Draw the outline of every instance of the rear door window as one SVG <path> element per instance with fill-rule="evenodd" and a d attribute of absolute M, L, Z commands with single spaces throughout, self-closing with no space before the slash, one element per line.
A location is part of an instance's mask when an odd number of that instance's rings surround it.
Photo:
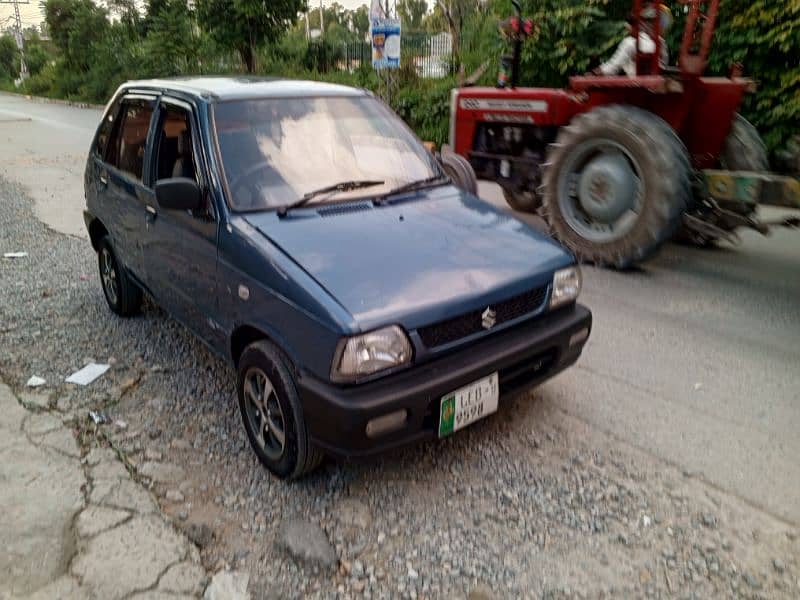
<path fill-rule="evenodd" d="M 142 182 L 143 169 L 147 138 L 154 106 L 151 102 L 140 100 L 133 101 L 123 101 L 118 123 L 108 144 L 106 161 L 112 166 L 127 174 L 137 181 Z"/>
<path fill-rule="evenodd" d="M 118 119 L 120 107 L 119 101 L 116 101 L 110 108 L 105 115 L 103 120 L 100 125 L 95 142 L 94 148 L 95 154 L 103 160 L 106 156 L 109 139 L 111 138 L 115 125 Z"/>

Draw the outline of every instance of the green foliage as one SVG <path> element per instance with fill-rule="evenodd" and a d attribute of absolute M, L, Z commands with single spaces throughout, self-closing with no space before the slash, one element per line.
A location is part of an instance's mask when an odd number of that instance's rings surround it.
<path fill-rule="evenodd" d="M 19 54 L 15 39 L 11 34 L 5 34 L 0 37 L 0 81 L 10 81 L 15 79 L 19 74 Z"/>
<path fill-rule="evenodd" d="M 787 0 L 780 2 L 765 0 L 726 0 L 721 4 L 716 33 L 708 67 L 709 74 L 726 75 L 730 66 L 737 61 L 745 66 L 745 75 L 752 77 L 758 82 L 758 91 L 746 97 L 742 112 L 758 129 L 772 155 L 786 147 L 793 135 L 800 131 L 800 0 Z M 684 21 L 680 12 L 672 32 L 672 47 L 677 52 Z"/>
<path fill-rule="evenodd" d="M 151 4 L 151 9 L 158 11 L 148 15 L 148 27 L 143 49 L 143 69 L 142 76 L 147 77 L 157 76 L 161 77 L 178 75 L 197 71 L 198 65 L 196 49 L 197 45 L 186 0 L 162 0 L 156 4 Z"/>
<path fill-rule="evenodd" d="M 53 58 L 45 42 L 40 37 L 36 31 L 26 34 L 25 43 L 25 54 L 26 64 L 30 75 L 37 75 Z"/>
<path fill-rule="evenodd" d="M 404 31 L 418 31 L 422 29 L 423 24 L 423 20 L 428 8 L 428 3 L 424 0 L 397 0 L 397 12 L 401 19 Z"/>
<path fill-rule="evenodd" d="M 456 84 L 452 78 L 437 80 L 420 80 L 417 85 L 409 85 L 401 87 L 396 95 L 391 100 L 392 107 L 418 135 L 422 140 L 435 142 L 439 147 L 448 141 L 448 132 L 450 97 L 451 90 Z"/>
<path fill-rule="evenodd" d="M 304 0 L 196 0 L 198 22 L 220 46 L 235 50 L 239 53 L 248 72 L 255 72 L 256 51 L 265 44 L 278 40 L 293 22 L 305 4 Z"/>

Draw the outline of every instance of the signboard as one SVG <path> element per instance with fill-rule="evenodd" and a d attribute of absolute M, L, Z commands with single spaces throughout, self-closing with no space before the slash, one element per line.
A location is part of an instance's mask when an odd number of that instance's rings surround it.
<path fill-rule="evenodd" d="M 372 52 L 372 64 L 375 69 L 399 68 L 400 64 L 400 45 L 401 25 L 399 19 L 385 18 L 374 18 L 371 20 L 370 33 Z"/>

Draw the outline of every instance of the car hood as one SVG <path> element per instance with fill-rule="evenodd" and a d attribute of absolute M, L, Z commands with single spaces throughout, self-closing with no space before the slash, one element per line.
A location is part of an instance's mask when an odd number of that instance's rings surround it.
<path fill-rule="evenodd" d="M 310 206 L 292 211 L 282 219 L 274 212 L 247 214 L 246 220 L 283 251 L 333 296 L 355 318 L 354 329 L 363 331 L 389 323 L 399 323 L 410 329 L 461 314 L 549 283 L 554 270 L 573 263 L 572 257 L 556 243 L 510 215 L 452 186 L 441 186 L 375 206 L 368 200 Z"/>

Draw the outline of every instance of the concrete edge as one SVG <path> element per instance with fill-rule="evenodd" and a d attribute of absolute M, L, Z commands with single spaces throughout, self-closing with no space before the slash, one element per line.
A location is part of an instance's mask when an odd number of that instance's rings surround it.
<path fill-rule="evenodd" d="M 0 90 L 0 95 L 6 95 L 40 103 L 65 105 L 78 108 L 95 109 L 104 109 L 106 105 L 100 104 L 96 104 L 85 102 L 74 101 L 65 99 L 52 98 L 46 97 L 7 91 L 5 90 Z"/>

